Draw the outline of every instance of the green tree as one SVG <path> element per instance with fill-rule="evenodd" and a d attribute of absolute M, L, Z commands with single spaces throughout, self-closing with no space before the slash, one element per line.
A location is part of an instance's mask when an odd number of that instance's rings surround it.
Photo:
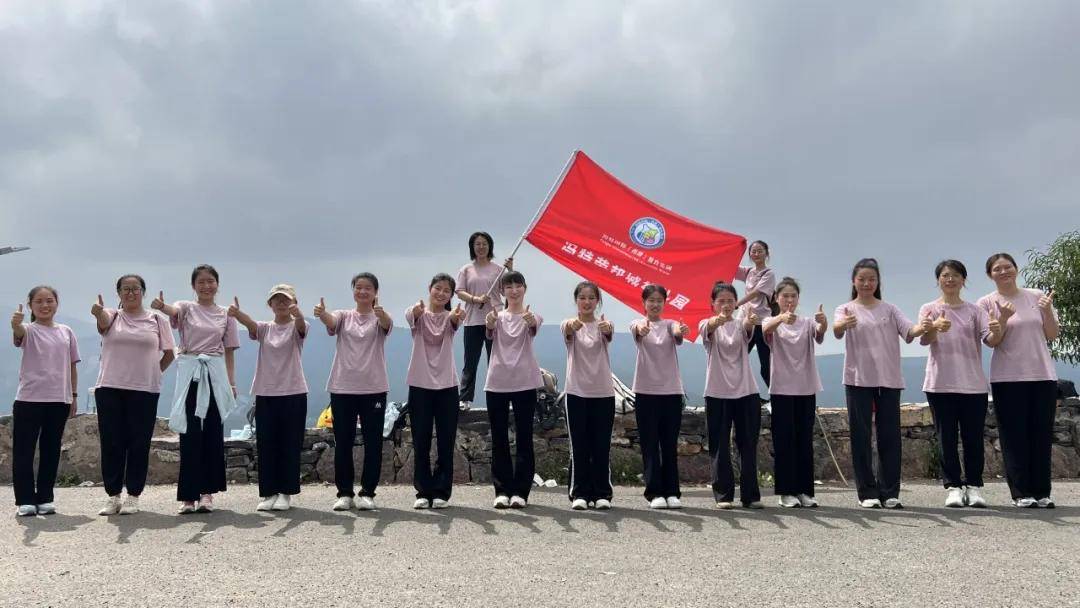
<path fill-rule="evenodd" d="M 1049 345 L 1054 359 L 1071 364 L 1080 363 L 1080 230 L 1061 234 L 1044 252 L 1034 248 L 1027 251 L 1028 263 L 1022 271 L 1026 285 L 1047 292 L 1053 291 L 1054 305 L 1058 313 L 1061 327 L 1060 336 Z"/>

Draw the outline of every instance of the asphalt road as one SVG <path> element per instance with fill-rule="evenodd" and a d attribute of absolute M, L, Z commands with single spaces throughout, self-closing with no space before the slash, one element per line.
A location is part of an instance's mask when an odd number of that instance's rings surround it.
<path fill-rule="evenodd" d="M 330 512 L 335 490 L 330 486 L 305 486 L 291 511 L 275 514 L 255 513 L 256 486 L 235 486 L 217 498 L 217 513 L 176 516 L 173 486 L 149 487 L 143 497 L 143 513 L 127 516 L 97 517 L 104 493 L 100 487 L 58 489 L 58 514 L 34 518 L 0 517 L 0 605 L 11 606 L 584 606 L 1077 606 L 1080 597 L 1080 482 L 1055 483 L 1056 510 L 1019 510 L 1005 505 L 1008 490 L 999 482 L 985 488 L 990 509 L 945 509 L 942 489 L 935 485 L 904 485 L 904 511 L 863 510 L 855 506 L 854 491 L 833 487 L 819 489 L 820 509 L 781 510 L 770 496 L 765 511 L 717 511 L 706 488 L 685 490 L 683 511 L 649 511 L 637 488 L 618 487 L 612 512 L 570 512 L 562 488 L 536 491 L 525 511 L 491 510 L 492 490 L 482 486 L 458 486 L 450 510 L 413 511 L 411 487 L 380 488 L 378 512 Z M 0 487 L 0 502 L 14 504 L 11 486 Z"/>

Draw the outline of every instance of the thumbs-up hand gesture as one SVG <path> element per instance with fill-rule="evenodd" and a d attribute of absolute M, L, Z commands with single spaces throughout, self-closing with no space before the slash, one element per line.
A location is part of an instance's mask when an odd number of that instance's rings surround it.
<path fill-rule="evenodd" d="M 823 309 L 823 305 L 819 304 L 817 311 L 815 312 L 814 319 L 816 323 L 820 326 L 824 326 L 827 322 L 827 318 L 826 314 Z"/>
<path fill-rule="evenodd" d="M 98 294 L 96 302 L 92 306 L 90 311 L 93 317 L 98 317 L 104 310 L 104 303 L 102 295 Z"/>
<path fill-rule="evenodd" d="M 531 305 L 527 305 L 524 313 L 522 317 L 526 324 L 530 328 L 536 328 L 536 319 L 535 315 L 531 311 Z"/>
<path fill-rule="evenodd" d="M 313 313 L 316 318 L 323 319 L 323 316 L 326 312 L 326 307 L 324 298 L 320 296 L 319 302 L 313 308 Z"/>
<path fill-rule="evenodd" d="M 303 314 L 299 307 L 298 302 L 294 301 L 288 308 L 290 316 L 295 320 L 299 320 L 303 319 Z"/>
<path fill-rule="evenodd" d="M 1042 313 L 1045 314 L 1051 313 L 1053 304 L 1054 291 L 1052 289 L 1049 293 L 1041 296 L 1038 301 L 1038 306 Z"/>
<path fill-rule="evenodd" d="M 24 316 L 23 305 L 19 303 L 17 310 L 12 314 L 11 321 L 11 325 L 12 329 L 19 329 L 22 325 L 24 320 Z"/>
<path fill-rule="evenodd" d="M 490 330 L 494 330 L 496 326 L 498 318 L 498 313 L 494 310 L 490 310 L 485 317 L 485 323 L 486 327 Z"/>
<path fill-rule="evenodd" d="M 373 306 L 372 304 L 373 312 L 377 319 L 381 322 L 386 323 L 390 323 L 390 318 L 384 307 L 379 304 L 378 297 L 373 298 Z"/>
<path fill-rule="evenodd" d="M 602 313 L 601 318 L 598 324 L 598 328 L 600 332 L 607 336 L 611 336 L 613 333 L 614 327 L 612 323 L 606 319 L 606 318 Z"/>
<path fill-rule="evenodd" d="M 647 318 L 646 320 L 637 322 L 634 326 L 634 330 L 633 331 L 636 337 L 642 338 L 649 334 L 651 330 L 651 323 Z"/>
<path fill-rule="evenodd" d="M 748 328 L 750 328 L 757 325 L 760 320 L 758 316 L 750 306 L 748 306 L 743 310 L 745 311 L 744 318 L 744 325 Z"/>
<path fill-rule="evenodd" d="M 425 311 L 425 306 L 423 300 L 418 300 L 417 304 L 414 305 L 411 309 L 411 315 L 414 320 L 419 318 Z"/>
<path fill-rule="evenodd" d="M 783 323 L 788 324 L 794 324 L 797 319 L 797 315 L 793 311 L 789 311 L 781 314 L 780 316 Z"/>
<path fill-rule="evenodd" d="M 234 296 L 234 300 L 233 304 L 228 307 L 227 311 L 227 315 L 230 317 L 236 318 L 241 314 L 241 310 L 239 305 L 238 298 Z"/>
<path fill-rule="evenodd" d="M 576 332 L 580 330 L 584 327 L 584 323 L 577 316 L 571 320 L 569 324 L 569 328 L 574 332 Z"/>
<path fill-rule="evenodd" d="M 844 330 L 849 329 L 857 326 L 858 323 L 857 318 L 851 311 L 849 307 L 845 307 L 843 310 L 845 316 L 841 323 Z"/>
<path fill-rule="evenodd" d="M 677 338 L 682 338 L 685 334 L 689 332 L 689 328 L 682 318 L 678 323 L 673 325 L 673 335 Z"/>
<path fill-rule="evenodd" d="M 158 296 L 153 299 L 150 305 L 151 308 L 157 310 L 161 310 L 165 307 L 165 302 L 164 298 L 163 291 L 159 291 Z"/>
<path fill-rule="evenodd" d="M 1009 318 L 1015 314 L 1015 307 L 1009 302 L 1003 302 L 997 301 L 996 304 L 998 318 L 1002 324 L 1006 323 Z"/>
<path fill-rule="evenodd" d="M 951 321 L 947 317 L 943 311 L 939 311 L 937 316 L 932 323 L 935 330 L 940 333 L 947 333 L 951 327 Z"/>
<path fill-rule="evenodd" d="M 465 316 L 465 312 L 461 305 L 460 301 L 456 308 L 451 312 L 450 316 L 451 320 L 455 325 L 459 325 L 463 321 Z"/>

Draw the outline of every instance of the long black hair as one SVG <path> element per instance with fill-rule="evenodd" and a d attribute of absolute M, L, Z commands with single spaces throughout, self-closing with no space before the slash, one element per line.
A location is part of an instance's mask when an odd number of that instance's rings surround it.
<path fill-rule="evenodd" d="M 456 291 L 456 280 L 448 274 L 444 273 L 436 273 L 431 280 L 429 284 L 429 291 L 436 283 L 443 281 L 447 281 L 450 286 L 451 295 Z M 451 308 L 450 300 L 448 299 L 445 305 L 445 310 L 449 311 Z"/>
<path fill-rule="evenodd" d="M 877 287 L 874 293 L 875 298 L 882 299 L 881 288 L 881 278 L 880 269 L 877 260 L 873 258 L 863 258 L 856 263 L 852 271 L 851 278 L 853 282 L 859 270 L 864 268 L 873 270 L 877 276 Z M 856 288 L 852 284 L 850 300 L 856 299 L 858 294 Z"/>

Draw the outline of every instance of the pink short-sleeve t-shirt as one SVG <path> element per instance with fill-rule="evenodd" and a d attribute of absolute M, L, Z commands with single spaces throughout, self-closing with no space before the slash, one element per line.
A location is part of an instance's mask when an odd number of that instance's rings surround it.
<path fill-rule="evenodd" d="M 426 309 L 417 319 L 413 319 L 411 306 L 404 315 L 411 332 L 413 343 L 407 377 L 407 385 L 432 390 L 440 390 L 457 386 L 456 366 L 453 353 L 453 338 L 456 328 L 451 320 L 449 311 L 432 312 Z"/>
<path fill-rule="evenodd" d="M 711 333 L 707 332 L 708 319 L 703 319 L 699 324 L 699 331 L 707 356 L 705 397 L 721 399 L 736 399 L 757 393 L 758 389 L 752 373 L 747 352 L 749 333 L 745 328 L 741 319 L 732 320 L 720 325 Z"/>
<path fill-rule="evenodd" d="M 982 366 L 982 342 L 989 335 L 988 322 L 989 318 L 985 310 L 967 301 L 954 306 L 937 300 L 923 305 L 919 311 L 919 319 L 936 319 L 944 315 L 952 324 L 947 332 L 937 332 L 935 341 L 929 342 L 924 337 L 920 343 L 929 345 L 929 355 L 927 359 L 923 388 L 923 392 L 973 394 L 988 393 L 988 382 Z"/>
<path fill-rule="evenodd" d="M 374 313 L 360 313 L 355 310 L 340 310 L 333 313 L 336 320 L 335 326 L 327 329 L 329 335 L 336 336 L 336 350 L 326 389 L 329 393 L 363 395 L 389 392 L 388 374 L 385 353 L 386 338 L 393 329 L 392 325 L 384 330 L 379 326 L 378 319 Z"/>
<path fill-rule="evenodd" d="M 772 269 L 767 267 L 759 270 L 755 267 L 740 267 L 736 272 L 735 279 L 744 281 L 747 291 L 756 290 L 760 292 L 749 301 L 759 320 L 771 315 L 771 310 L 769 304 L 769 298 L 773 297 L 775 291 L 776 279 Z"/>
<path fill-rule="evenodd" d="M 566 320 L 561 324 L 560 331 L 564 334 L 567 353 L 566 393 L 585 398 L 596 398 L 615 397 L 609 354 L 609 344 L 614 336 L 605 336 L 600 332 L 597 321 L 583 323 L 581 329 L 566 337 L 566 330 L 573 320 Z"/>
<path fill-rule="evenodd" d="M 816 364 L 815 346 L 816 342 L 817 323 L 811 317 L 797 317 L 793 324 L 781 323 L 767 336 L 771 349 L 770 394 L 796 396 L 813 395 L 823 390 Z"/>
<path fill-rule="evenodd" d="M 301 357 L 304 340 L 308 329 L 305 322 L 305 330 L 301 332 L 294 321 L 281 324 L 274 322 L 257 322 L 257 332 L 249 337 L 259 343 L 258 355 L 251 393 L 256 396 L 270 397 L 303 394 L 309 392 L 303 370 Z"/>
<path fill-rule="evenodd" d="M 162 374 L 160 364 L 162 353 L 176 349 L 168 319 L 157 312 L 145 311 L 139 314 L 130 314 L 122 310 L 106 309 L 106 313 L 112 318 L 111 325 L 102 333 L 100 363 L 97 386 L 154 393 L 160 393 Z"/>
<path fill-rule="evenodd" d="M 192 301 L 180 301 L 175 304 L 178 313 L 170 317 L 171 326 L 179 331 L 179 349 L 181 353 L 192 354 L 223 355 L 226 348 L 240 348 L 238 326 L 236 319 L 228 316 L 227 309 L 218 305 L 204 306 Z"/>
<path fill-rule="evenodd" d="M 651 323 L 649 333 L 640 338 L 635 338 L 637 349 L 633 386 L 633 392 L 654 395 L 684 395 L 676 348 L 682 344 L 682 339 L 676 339 L 673 332 L 674 320 L 662 319 Z M 643 323 L 648 320 L 643 318 L 631 323 L 631 333 L 636 323 Z"/>
<path fill-rule="evenodd" d="M 994 291 L 979 299 L 977 305 L 988 313 L 991 318 L 999 319 L 998 304 L 1012 303 L 1016 313 L 1006 321 L 1005 332 L 1002 342 L 993 349 L 990 366 L 990 382 L 1057 381 L 1057 375 L 1045 336 L 1042 313 L 1037 304 L 1043 294 L 1040 290 L 1023 288 L 1010 298 Z"/>
<path fill-rule="evenodd" d="M 15 340 L 15 346 L 22 348 L 23 352 L 20 368 L 16 401 L 43 403 L 71 403 L 74 389 L 71 384 L 71 365 L 81 360 L 76 337 L 70 327 L 55 322 L 51 327 L 33 322 L 23 326 L 27 334 L 20 340 Z"/>
<path fill-rule="evenodd" d="M 892 303 L 881 301 L 871 308 L 854 301 L 836 307 L 834 314 L 834 322 L 839 323 L 846 315 L 848 311 L 856 317 L 857 325 L 845 331 L 845 347 L 843 381 L 845 385 L 863 387 L 878 387 L 904 389 L 904 383 L 901 369 L 899 340 L 910 342 L 906 337 L 914 324 Z"/>
<path fill-rule="evenodd" d="M 495 392 L 515 392 L 539 388 L 543 384 L 540 369 L 533 348 L 533 338 L 544 320 L 541 315 L 533 312 L 536 322 L 535 328 L 528 327 L 522 315 L 503 310 L 499 313 L 494 330 L 488 330 L 487 334 L 493 341 L 490 359 L 488 363 L 485 390 Z"/>
<path fill-rule="evenodd" d="M 484 325 L 486 316 L 493 306 L 496 311 L 501 311 L 503 307 L 499 288 L 491 290 L 492 286 L 502 273 L 502 266 L 492 262 L 479 267 L 475 262 L 471 262 L 460 269 L 456 278 L 456 289 L 463 290 L 472 295 L 481 296 L 491 291 L 491 303 L 487 305 L 473 304 L 466 304 L 467 314 L 463 325 L 468 326 Z"/>

